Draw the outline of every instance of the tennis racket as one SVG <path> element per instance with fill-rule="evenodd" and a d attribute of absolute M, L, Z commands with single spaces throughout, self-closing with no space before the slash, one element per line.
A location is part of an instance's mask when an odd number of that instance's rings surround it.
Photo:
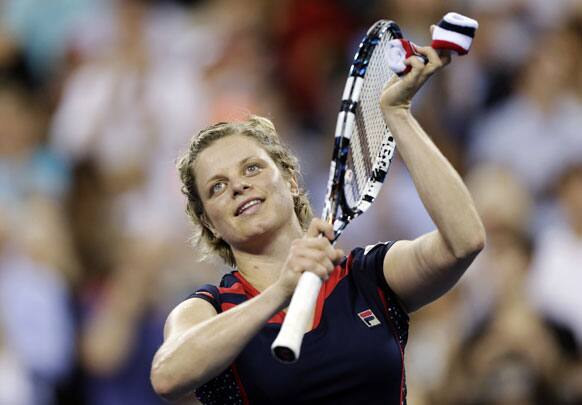
<path fill-rule="evenodd" d="M 387 82 L 393 75 L 387 64 L 390 47 L 388 42 L 393 39 L 402 38 L 401 30 L 393 21 L 380 20 L 370 28 L 360 44 L 349 73 L 342 97 L 341 106 L 336 125 L 335 140 L 326 197 L 322 218 L 334 225 L 334 243 L 349 223 L 368 209 L 378 194 L 387 175 L 390 163 L 395 151 L 395 142 L 384 121 L 380 106 L 380 97 Z M 323 281 L 312 272 L 304 272 L 299 280 L 280 331 L 271 348 L 274 357 L 284 363 L 294 363 L 299 357 L 301 344 Z"/>

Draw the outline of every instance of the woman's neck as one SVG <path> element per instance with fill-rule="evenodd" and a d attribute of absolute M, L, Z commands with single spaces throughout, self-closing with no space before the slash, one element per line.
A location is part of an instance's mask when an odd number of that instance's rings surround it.
<path fill-rule="evenodd" d="M 233 253 L 237 264 L 238 269 L 245 279 L 259 291 L 263 291 L 277 280 L 287 258 L 292 241 L 302 237 L 304 233 L 300 226 L 293 226 L 287 231 L 283 231 L 277 232 L 275 236 L 270 239 L 269 243 L 264 245 L 260 252 L 251 252 L 233 249 Z"/>

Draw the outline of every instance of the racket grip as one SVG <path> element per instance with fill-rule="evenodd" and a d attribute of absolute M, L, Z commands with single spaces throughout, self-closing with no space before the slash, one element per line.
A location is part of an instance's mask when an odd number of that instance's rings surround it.
<path fill-rule="evenodd" d="M 278 335 L 271 347 L 272 354 L 278 360 L 283 363 L 295 363 L 299 358 L 302 341 L 308 327 L 308 323 L 311 318 L 322 283 L 321 278 L 314 273 L 305 271 L 301 276 L 294 292 L 286 315 Z"/>

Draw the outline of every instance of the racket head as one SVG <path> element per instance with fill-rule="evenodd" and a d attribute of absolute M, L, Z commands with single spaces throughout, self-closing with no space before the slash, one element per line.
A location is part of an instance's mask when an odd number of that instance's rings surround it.
<path fill-rule="evenodd" d="M 322 217 L 334 225 L 335 240 L 349 223 L 368 209 L 376 198 L 385 179 L 395 150 L 395 143 L 384 121 L 380 107 L 380 97 L 387 82 L 395 74 L 389 69 L 387 64 L 390 40 L 403 37 L 401 31 L 397 24 L 388 20 L 381 20 L 372 25 L 361 42 L 354 58 L 343 93 L 341 106 L 336 125 L 334 148 L 324 208 Z"/>

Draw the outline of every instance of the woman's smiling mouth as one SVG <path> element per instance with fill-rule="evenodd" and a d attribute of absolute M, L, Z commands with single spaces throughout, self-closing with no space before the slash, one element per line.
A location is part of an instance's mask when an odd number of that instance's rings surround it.
<path fill-rule="evenodd" d="M 264 200 L 262 200 L 258 198 L 253 198 L 242 203 L 237 209 L 235 213 L 235 216 L 246 215 L 252 214 L 258 210 L 263 201 Z"/>

